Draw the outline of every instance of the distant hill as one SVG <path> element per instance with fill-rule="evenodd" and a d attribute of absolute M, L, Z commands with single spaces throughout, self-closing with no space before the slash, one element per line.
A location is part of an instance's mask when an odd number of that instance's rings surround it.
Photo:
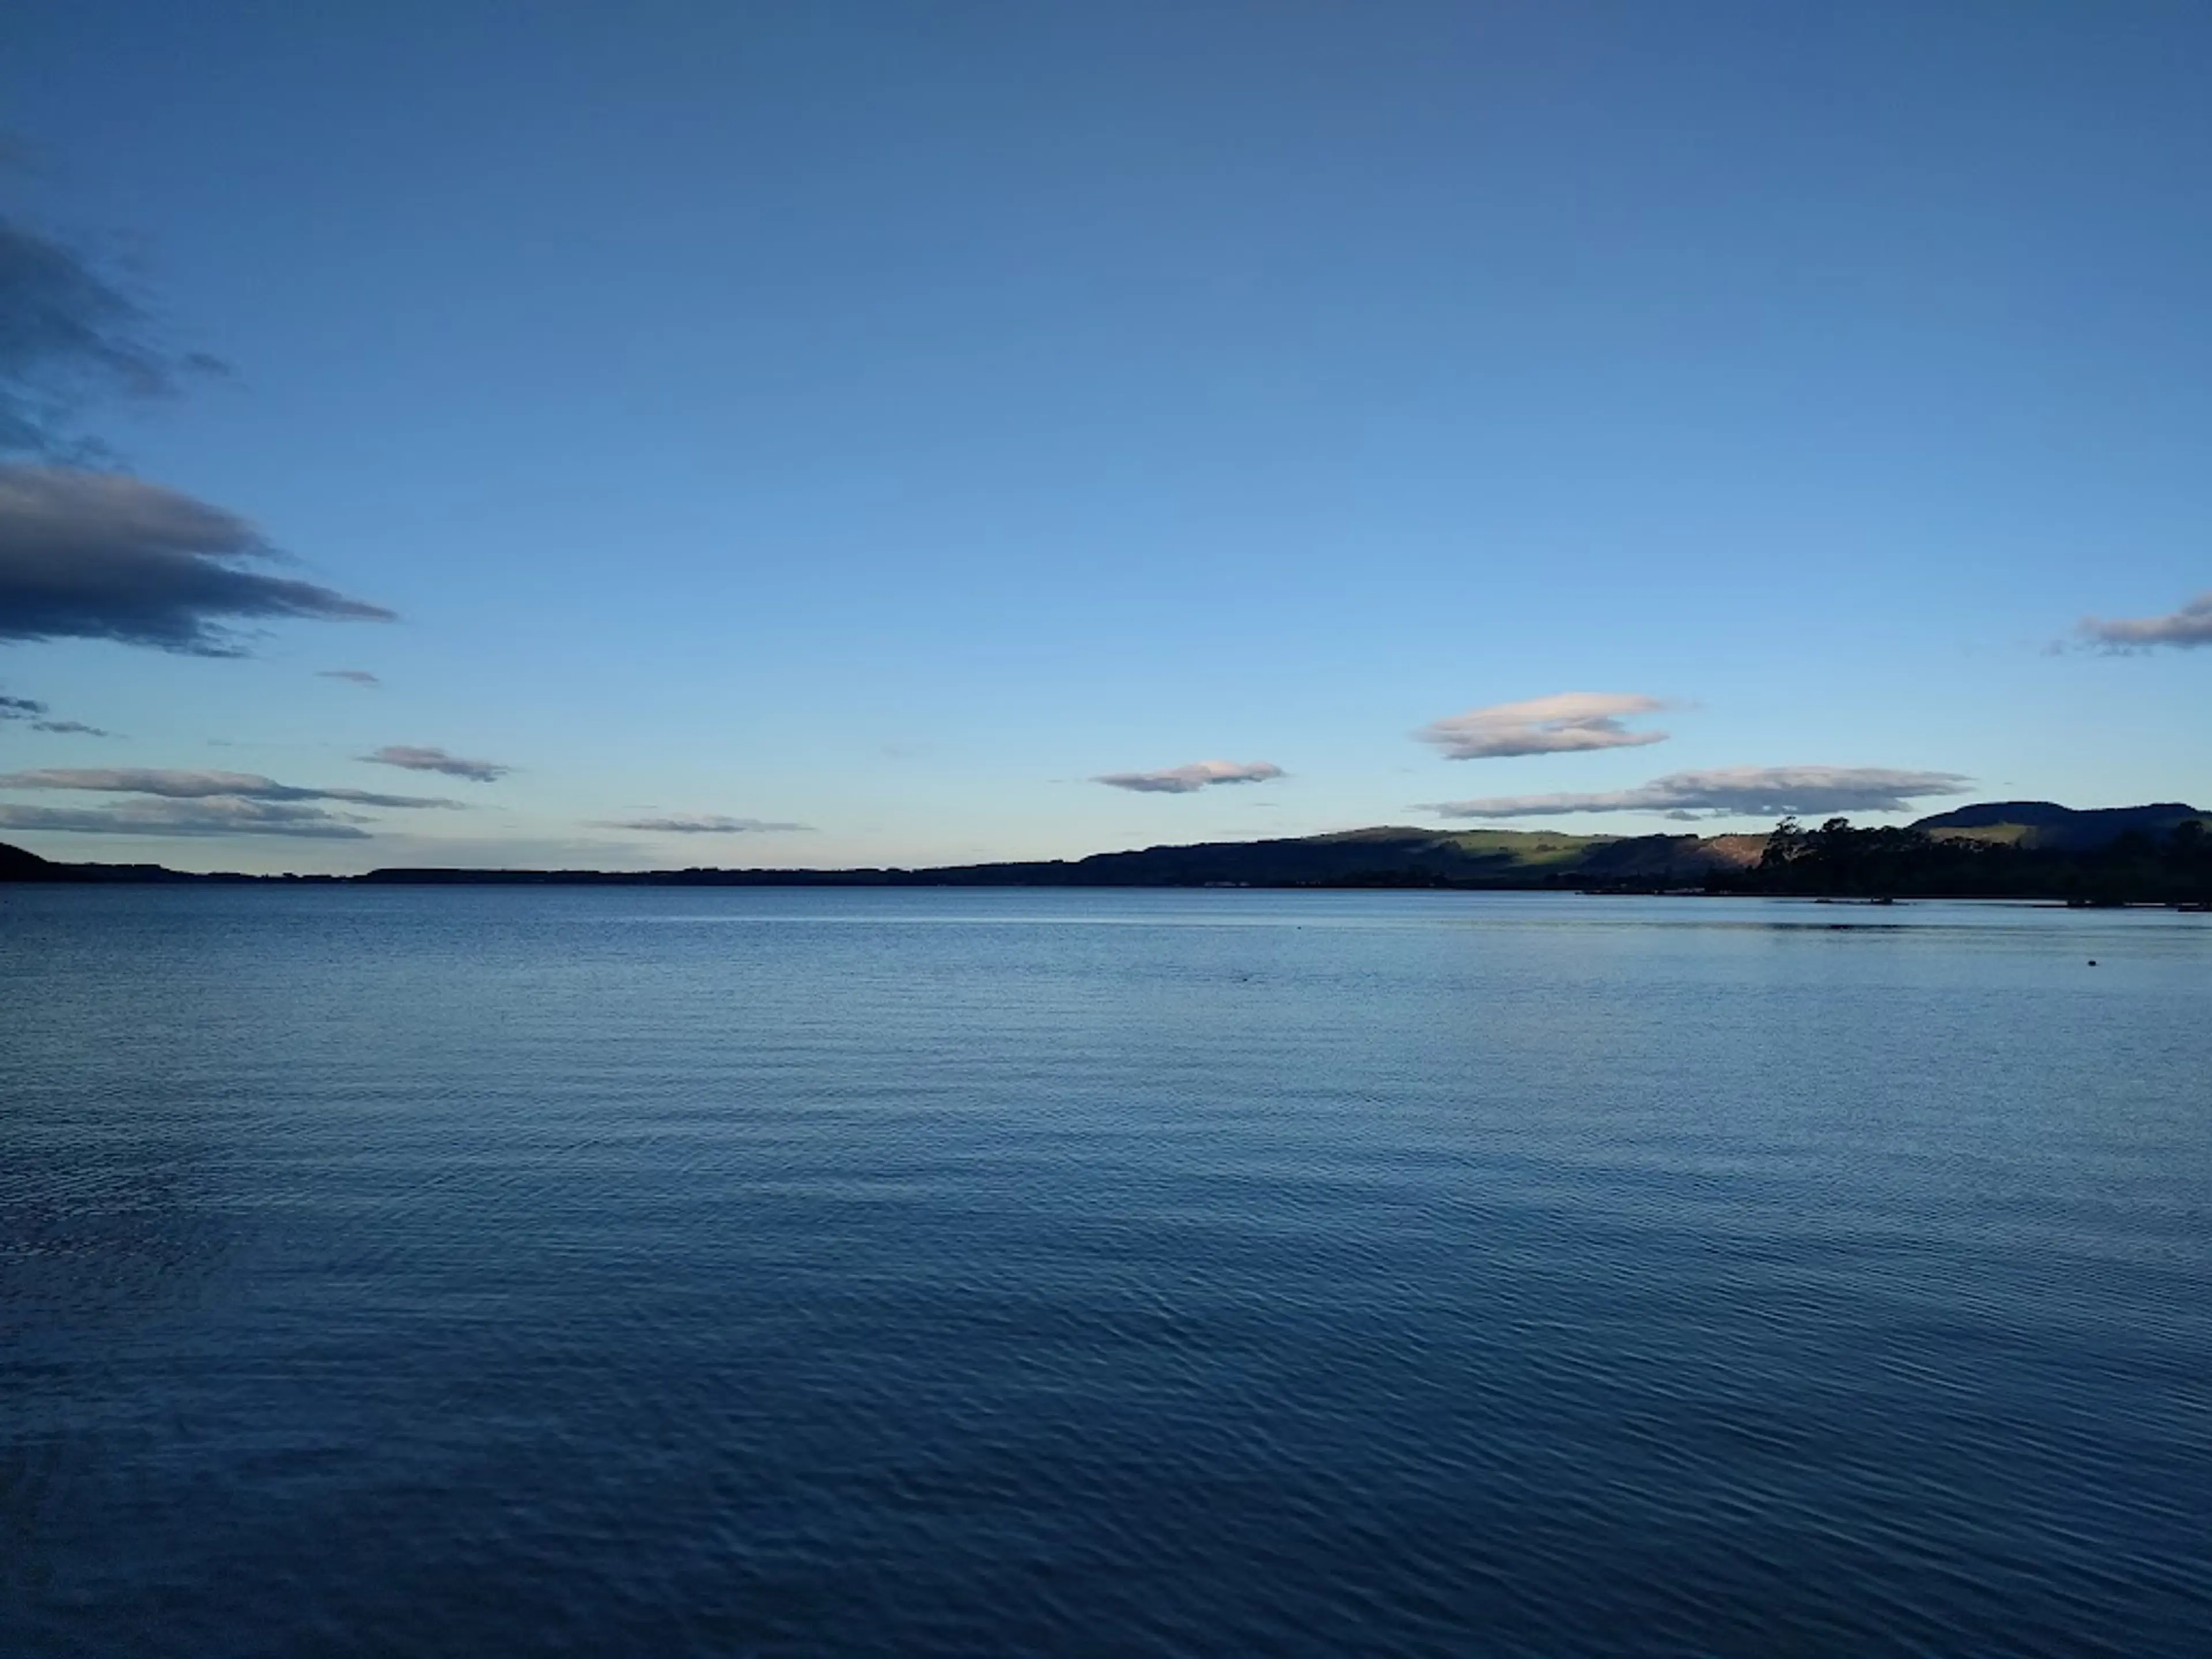
<path fill-rule="evenodd" d="M 172 871 L 158 865 L 139 864 L 67 863 L 50 860 L 21 848 L 0 842 L 0 882 L 84 883 L 168 883 L 246 882 L 264 879 L 285 881 L 344 879 L 341 878 L 254 877 L 234 874 L 207 874 Z"/>
<path fill-rule="evenodd" d="M 2002 842 L 2035 850 L 2081 851 L 2105 847 L 2130 831 L 2162 839 L 2184 822 L 2212 819 L 2212 811 L 2174 802 L 2112 808 L 2074 809 L 2045 800 L 1972 804 L 1918 820 L 1910 828 L 1934 836 Z"/>
<path fill-rule="evenodd" d="M 1504 830 L 1444 830 L 1387 826 L 1297 838 L 1162 846 L 1084 858 L 917 869 L 781 870 L 704 868 L 624 872 L 392 868 L 351 878 L 271 878 L 283 880 L 354 881 L 378 884 L 514 884 L 1165 887 L 1451 887 L 1510 889 L 1697 886 L 1755 867 L 1765 844 L 1763 836 L 1588 836 Z M 255 878 L 192 875 L 145 865 L 61 864 L 0 843 L 0 880 L 91 882 L 252 880 Z"/>
<path fill-rule="evenodd" d="M 1079 860 L 996 863 L 908 870 L 688 870 L 617 873 L 404 869 L 375 870 L 356 879 L 380 884 L 497 882 L 698 885 L 894 885 L 897 886 L 1466 888 L 1541 889 L 1549 887 L 1701 885 L 1720 872 L 1740 871 L 1757 863 L 1763 837 L 1600 836 L 1509 830 L 1446 831 L 1388 826 L 1298 838 L 1174 845 L 1096 854 Z"/>
<path fill-rule="evenodd" d="M 1692 835 L 1626 837 L 1492 830 L 1446 831 L 1392 828 L 1282 841 L 1218 844 L 1201 848 L 1165 847 L 1079 860 L 1070 872 L 1079 881 L 1110 872 L 1149 885 L 1176 876 L 1192 854 L 1202 854 L 1209 880 L 1232 880 L 1256 885 L 1446 885 L 1526 887 L 1621 883 L 1669 884 L 1701 883 L 1716 872 L 1757 862 L 1759 837 L 1701 839 Z"/>
<path fill-rule="evenodd" d="M 1382 827 L 1305 837 L 1255 842 L 1166 845 L 1067 861 L 988 865 L 913 873 L 919 879 L 967 884 L 1004 884 L 1096 886 L 1497 886 L 1518 888 L 1584 884 L 1593 880 L 1700 882 L 1714 870 L 1756 861 L 1758 850 L 1719 843 L 1759 837 L 1701 839 L 1694 836 L 1623 837 L 1493 830 L 1443 831 L 1404 827 Z"/>
<path fill-rule="evenodd" d="M 2080 811 L 2046 802 L 2005 802 L 1963 806 L 1904 829 L 1787 828 L 1775 834 L 1597 836 L 1498 829 L 1443 830 L 1393 825 L 1295 838 L 1159 846 L 1082 858 L 916 869 L 693 869 L 630 872 L 395 868 L 351 877 L 254 877 L 178 873 L 151 866 L 56 863 L 0 843 L 0 882 L 353 882 L 386 885 L 500 884 L 681 886 L 900 886 L 1414 888 L 1626 891 L 1692 890 L 1840 896 L 1970 896 L 2203 904 L 2212 899 L 2212 838 L 2201 810 L 2174 803 Z"/>
<path fill-rule="evenodd" d="M 40 880 L 52 878 L 51 872 L 63 868 L 27 850 L 4 843 L 0 843 L 0 880 Z"/>

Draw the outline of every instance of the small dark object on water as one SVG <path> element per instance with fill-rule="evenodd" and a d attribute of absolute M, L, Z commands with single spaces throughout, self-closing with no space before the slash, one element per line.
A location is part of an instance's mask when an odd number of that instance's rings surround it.
<path fill-rule="evenodd" d="M 2097 959 L 2092 958 L 2087 960 L 2087 966 L 2094 967 L 2098 965 Z"/>

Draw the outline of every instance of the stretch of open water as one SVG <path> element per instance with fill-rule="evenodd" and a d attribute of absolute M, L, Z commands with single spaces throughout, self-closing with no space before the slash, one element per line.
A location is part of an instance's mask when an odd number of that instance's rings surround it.
<path fill-rule="evenodd" d="M 1992 907 L 1397 894 L 0 888 L 0 1653 L 44 1656 L 1343 1655 L 2201 1655 L 2212 1652 L 2212 917 Z"/>

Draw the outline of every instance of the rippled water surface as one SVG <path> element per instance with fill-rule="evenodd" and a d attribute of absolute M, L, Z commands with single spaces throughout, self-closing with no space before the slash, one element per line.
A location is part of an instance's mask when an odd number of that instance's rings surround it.
<path fill-rule="evenodd" d="M 2212 1632 L 2212 918 L 1993 908 L 1395 894 L 49 889 L 0 887 L 0 1632 L 6 1655 L 2208 1654 Z"/>

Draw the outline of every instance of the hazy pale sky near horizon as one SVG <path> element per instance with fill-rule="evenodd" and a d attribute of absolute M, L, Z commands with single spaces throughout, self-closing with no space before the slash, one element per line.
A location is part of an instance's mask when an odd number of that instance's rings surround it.
<path fill-rule="evenodd" d="M 400 863 L 833 865 L 960 861 L 1413 822 L 1612 830 L 1760 828 L 1786 806 L 1892 823 L 1972 799 L 2212 801 L 2212 9 L 2197 3 L 1218 3 L 131 5 L 21 0 L 0 23 L 0 210 L 21 249 L 53 250 L 144 297 L 161 343 L 230 367 L 82 412 L 129 477 L 24 449 L 0 471 L 0 836 L 54 857 L 339 871 Z M 325 589 L 321 616 L 254 615 L 275 580 Z M 258 560 L 244 520 L 291 560 Z"/>

